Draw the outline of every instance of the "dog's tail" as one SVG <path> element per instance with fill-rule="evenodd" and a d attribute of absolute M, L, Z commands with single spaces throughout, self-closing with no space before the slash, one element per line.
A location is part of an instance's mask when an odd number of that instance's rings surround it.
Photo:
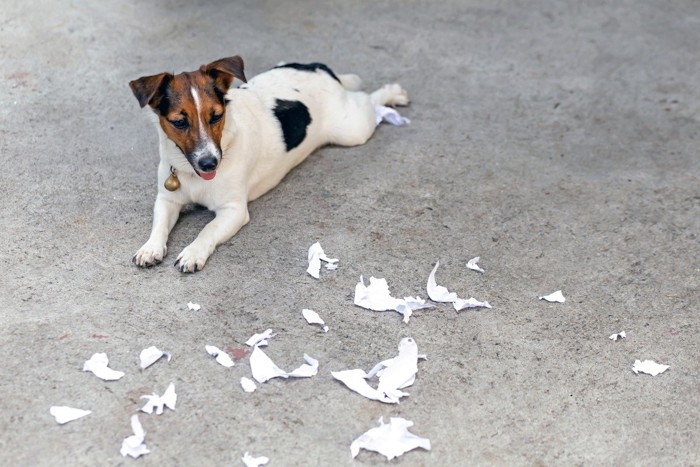
<path fill-rule="evenodd" d="M 344 88 L 349 91 L 360 91 L 362 84 L 362 80 L 358 75 L 354 74 L 343 74 L 338 76 L 341 83 Z"/>

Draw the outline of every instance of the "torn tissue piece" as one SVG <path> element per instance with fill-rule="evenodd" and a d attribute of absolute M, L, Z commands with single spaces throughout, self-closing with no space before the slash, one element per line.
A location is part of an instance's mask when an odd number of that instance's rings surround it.
<path fill-rule="evenodd" d="M 95 353 L 91 358 L 84 363 L 83 370 L 91 372 L 101 379 L 107 381 L 112 381 L 121 379 L 125 374 L 122 372 L 108 368 L 109 359 L 105 353 Z"/>
<path fill-rule="evenodd" d="M 329 328 L 316 312 L 312 310 L 308 309 L 302 309 L 302 313 L 308 324 L 320 324 L 324 332 L 328 332 Z"/>
<path fill-rule="evenodd" d="M 400 390 L 410 386 L 414 383 L 417 370 L 418 351 L 415 341 L 411 338 L 403 338 L 399 344 L 399 356 L 378 363 L 367 373 L 360 369 L 332 372 L 332 376 L 342 382 L 349 388 L 369 399 L 376 400 L 386 403 L 398 403 L 400 398 L 409 395 Z M 376 389 L 370 386 L 366 381 L 376 376 L 380 379 Z"/>
<path fill-rule="evenodd" d="M 246 341 L 246 345 L 253 347 L 258 346 L 267 346 L 268 344 L 267 340 L 275 336 L 271 329 L 268 329 L 262 333 L 258 333 L 253 335 Z"/>
<path fill-rule="evenodd" d="M 187 306 L 190 311 L 198 311 L 202 308 L 201 307 L 199 304 L 191 302 L 188 302 Z"/>
<path fill-rule="evenodd" d="M 165 406 L 174 411 L 177 399 L 175 391 L 174 383 L 170 383 L 170 384 L 163 395 L 159 397 L 155 392 L 151 395 L 146 395 L 139 397 L 142 399 L 147 399 L 146 403 L 140 410 L 151 415 L 155 409 L 156 415 L 162 415 Z"/>
<path fill-rule="evenodd" d="M 328 263 L 327 269 L 335 269 L 328 267 L 330 264 L 334 265 L 340 260 L 328 258 L 325 254 L 319 242 L 316 242 L 309 248 L 308 253 L 308 265 L 307 271 L 313 278 L 319 279 L 320 271 L 321 261 Z"/>
<path fill-rule="evenodd" d="M 205 345 L 205 349 L 211 356 L 215 357 L 217 362 L 223 366 L 228 367 L 233 367 L 234 363 L 228 354 L 217 347 L 209 345 Z"/>
<path fill-rule="evenodd" d="M 254 382 L 250 379 L 246 377 L 241 377 L 240 383 L 242 387 L 245 392 L 250 393 L 254 392 L 257 388 L 257 387 Z"/>
<path fill-rule="evenodd" d="M 52 406 L 50 409 L 50 413 L 55 419 L 57 423 L 62 424 L 79 419 L 93 412 L 89 410 L 84 410 L 70 407 L 66 406 Z"/>
<path fill-rule="evenodd" d="M 639 361 L 641 360 L 636 360 L 633 366 L 633 371 L 637 374 L 640 372 L 648 374 L 655 376 L 666 371 L 671 366 L 667 365 L 659 364 L 651 360 Z"/>
<path fill-rule="evenodd" d="M 273 378 L 280 377 L 284 378 L 293 377 L 310 377 L 318 373 L 318 361 L 304 353 L 304 359 L 307 363 L 302 365 L 298 368 L 288 373 L 280 368 L 256 345 L 250 357 L 250 364 L 253 377 L 259 383 L 265 382 Z"/>
<path fill-rule="evenodd" d="M 540 300 L 545 300 L 549 302 L 565 303 L 565 298 L 563 295 L 561 290 L 557 291 L 552 293 L 548 295 L 539 297 Z"/>
<path fill-rule="evenodd" d="M 616 341 L 619 339 L 621 339 L 626 338 L 626 334 L 625 331 L 621 331 L 623 332 L 613 334 L 609 336 L 609 339 Z"/>
<path fill-rule="evenodd" d="M 446 287 L 437 285 L 435 275 L 440 264 L 438 260 L 435 266 L 429 276 L 427 284 L 427 291 L 430 299 L 437 302 L 452 303 L 456 311 L 459 311 L 465 308 L 476 308 L 478 307 L 491 308 L 491 305 L 487 301 L 481 302 L 472 297 L 468 299 L 459 298 L 456 293 L 450 292 Z"/>
<path fill-rule="evenodd" d="M 326 263 L 325 266 L 326 269 L 329 270 L 337 270 L 338 266 L 337 264 L 331 263 Z"/>
<path fill-rule="evenodd" d="M 353 459 L 359 454 L 360 449 L 364 449 L 380 453 L 390 460 L 416 448 L 431 449 L 430 439 L 422 438 L 408 431 L 409 427 L 413 426 L 413 422 L 399 417 L 391 417 L 389 424 L 383 423 L 383 417 L 379 419 L 379 427 L 372 428 L 353 441 L 350 448 Z"/>
<path fill-rule="evenodd" d="M 375 121 L 377 126 L 383 121 L 391 124 L 397 126 L 401 126 L 406 124 L 410 124 L 410 120 L 408 118 L 401 116 L 399 112 L 393 108 L 381 105 L 374 105 L 375 115 Z"/>
<path fill-rule="evenodd" d="M 124 439 L 120 451 L 121 455 L 126 457 L 127 455 L 133 458 L 137 458 L 150 452 L 144 443 L 145 437 L 145 433 L 137 415 L 133 415 L 131 418 L 131 427 L 134 434 Z"/>
<path fill-rule="evenodd" d="M 153 364 L 165 355 L 167 361 L 171 361 L 171 354 L 168 352 L 164 352 L 155 347 L 154 345 L 143 350 L 140 354 L 140 365 L 141 369 L 145 369 Z"/>
<path fill-rule="evenodd" d="M 242 460 L 246 467 L 259 467 L 268 463 L 270 458 L 263 456 L 257 457 L 253 457 L 246 451 L 242 459 Z"/>
<path fill-rule="evenodd" d="M 413 310 L 433 307 L 424 303 L 426 302 L 418 297 L 407 297 L 402 300 L 392 297 L 386 280 L 370 277 L 369 286 L 366 286 L 361 275 L 360 280 L 355 289 L 354 304 L 363 308 L 375 311 L 396 311 L 402 315 L 404 322 L 408 323 Z"/>
<path fill-rule="evenodd" d="M 471 296 L 468 300 L 458 298 L 453 304 L 456 311 L 459 311 L 465 308 L 477 308 L 481 307 L 486 308 L 492 308 L 488 301 L 481 302 Z"/>
<path fill-rule="evenodd" d="M 480 261 L 480 257 L 476 257 L 469 260 L 466 265 L 467 268 L 484 274 L 485 270 L 478 266 L 478 262 Z"/>

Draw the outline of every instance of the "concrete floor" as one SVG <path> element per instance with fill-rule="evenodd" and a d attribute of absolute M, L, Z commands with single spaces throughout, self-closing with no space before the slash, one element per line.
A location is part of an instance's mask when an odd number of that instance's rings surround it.
<path fill-rule="evenodd" d="M 239 465 L 244 451 L 271 457 L 270 466 L 386 465 L 383 456 L 364 451 L 353 462 L 349 443 L 383 417 L 400 416 L 414 421 L 413 432 L 432 440 L 432 451 L 410 451 L 393 465 L 700 465 L 700 153 L 700 13 L 695 2 L 426 1 L 322 2 L 63 1 L 4 0 L 0 13 L 0 149 L 4 169 L 0 173 L 1 348 L 0 379 L 0 464 L 6 465 L 129 465 L 118 451 L 142 396 L 175 383 L 179 398 L 176 412 L 140 416 L 151 453 L 138 461 L 144 465 Z M 156 132 L 128 89 L 128 80 L 163 71 L 184 71 L 234 53 L 244 56 L 249 77 L 281 61 L 323 61 L 339 72 L 359 72 L 369 88 L 398 80 L 411 94 L 408 127 L 383 126 L 364 147 L 321 149 L 290 174 L 277 188 L 250 206 L 252 222 L 212 256 L 203 272 L 183 276 L 171 264 L 212 215 L 195 208 L 175 226 L 166 263 L 152 270 L 138 270 L 129 260 L 148 236 L 155 190 Z M 490 301 L 494 309 L 456 312 L 448 305 L 417 312 L 407 325 L 397 313 L 375 313 L 353 306 L 352 294 L 360 275 L 386 278 L 396 296 L 424 295 L 428 273 L 439 258 L 438 282 L 461 295 Z M 332 379 L 330 371 L 370 367 L 393 354 L 404 336 L 412 336 L 429 359 L 420 363 L 417 381 L 398 407 L 367 400 Z M 305 352 L 320 360 L 320 373 L 309 380 L 273 380 L 251 395 L 242 392 L 237 380 L 251 374 L 246 355 L 231 370 L 218 366 L 203 350 L 206 343 L 226 348 L 241 358 L 246 338 L 268 327 L 279 333 L 266 352 L 282 369 L 296 368 Z M 107 352 L 113 368 L 127 372 L 122 381 L 107 383 L 79 370 L 93 352 Z M 314 280 L 305 273 L 307 248 L 317 240 L 341 267 Z M 50 405 L 70 405 L 94 411 L 89 417 L 59 427 L 48 413 Z M 173 353 L 173 360 L 139 372 L 138 353 L 152 344 Z M 652 359 L 672 366 L 662 376 L 635 375 L 630 368 L 636 359 Z M 322 335 L 303 321 L 302 308 L 318 310 L 332 330 Z M 563 305 L 538 301 L 536 297 L 561 288 L 568 299 Z M 483 275 L 464 269 L 466 260 L 480 255 Z M 624 329 L 627 339 L 613 343 L 607 336 Z M 199 313 L 187 311 L 188 300 L 203 305 Z"/>

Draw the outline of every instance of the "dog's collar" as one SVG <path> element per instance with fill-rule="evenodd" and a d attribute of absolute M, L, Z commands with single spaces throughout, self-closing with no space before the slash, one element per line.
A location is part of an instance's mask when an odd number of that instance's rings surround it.
<path fill-rule="evenodd" d="M 171 166 L 170 170 L 171 173 L 164 183 L 164 186 L 167 190 L 172 192 L 178 190 L 180 186 L 180 182 L 177 176 L 175 168 Z"/>

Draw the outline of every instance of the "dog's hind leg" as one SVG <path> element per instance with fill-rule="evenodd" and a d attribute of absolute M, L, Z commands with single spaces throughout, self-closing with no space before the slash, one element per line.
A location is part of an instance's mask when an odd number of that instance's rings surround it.
<path fill-rule="evenodd" d="M 349 91 L 360 91 L 362 84 L 362 80 L 358 75 L 354 74 L 343 74 L 338 76 L 341 83 L 344 88 Z"/>
<path fill-rule="evenodd" d="M 364 144 L 374 133 L 376 126 L 376 117 L 374 105 L 408 105 L 408 94 L 399 84 L 388 84 L 370 94 L 350 91 L 345 92 L 344 99 L 337 105 L 338 109 L 328 127 L 331 143 L 342 146 L 352 146 Z"/>

